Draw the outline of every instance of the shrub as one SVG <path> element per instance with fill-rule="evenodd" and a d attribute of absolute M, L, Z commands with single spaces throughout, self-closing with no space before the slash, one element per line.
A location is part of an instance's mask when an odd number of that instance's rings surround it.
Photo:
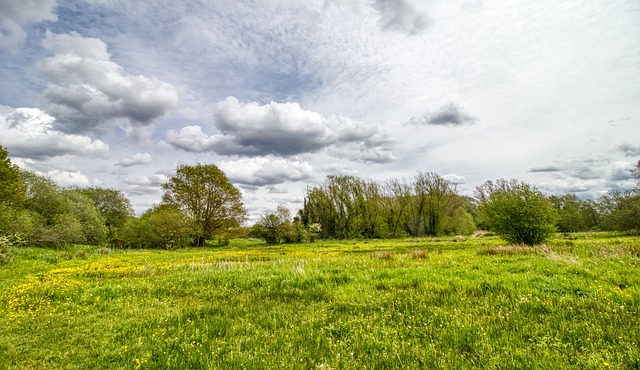
<path fill-rule="evenodd" d="M 146 212 L 139 218 L 133 217 L 129 219 L 120 232 L 118 244 L 125 247 L 137 248 L 175 249 L 189 246 L 193 240 L 193 234 L 191 228 L 190 219 L 181 211 L 173 206 L 161 205 Z"/>
<path fill-rule="evenodd" d="M 524 244 L 530 246 L 545 243 L 556 231 L 555 226 L 557 218 L 557 213 L 545 196 L 532 186 L 526 183 L 514 180 L 508 181 L 501 179 L 494 183 L 489 181 L 476 189 L 476 196 L 479 202 L 479 209 L 482 222 L 497 234 L 512 244 Z"/>

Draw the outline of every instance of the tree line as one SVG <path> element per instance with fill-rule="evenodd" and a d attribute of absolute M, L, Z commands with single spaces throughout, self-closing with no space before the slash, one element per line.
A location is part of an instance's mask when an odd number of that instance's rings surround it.
<path fill-rule="evenodd" d="M 596 200 L 583 200 L 571 194 L 546 196 L 529 184 L 514 180 L 489 181 L 477 187 L 473 198 L 459 194 L 455 186 L 434 172 L 420 172 L 412 179 L 392 179 L 376 181 L 353 176 L 327 176 L 323 182 L 307 188 L 302 209 L 294 215 L 284 206 L 265 212 L 250 230 L 243 228 L 247 213 L 240 192 L 217 166 L 210 164 L 185 165 L 177 167 L 175 175 L 162 185 L 163 194 L 161 203 L 136 216 L 129 201 L 120 190 L 99 187 L 61 188 L 50 179 L 12 164 L 7 151 L 0 145 L 0 260 L 3 248 L 24 245 L 61 246 L 69 244 L 92 244 L 123 248 L 178 248 L 190 246 L 203 247 L 206 242 L 221 236 L 247 235 L 262 238 L 269 244 L 307 242 L 320 238 L 340 239 L 414 237 L 450 235 L 469 235 L 477 229 L 492 230 L 510 242 L 529 244 L 540 243 L 557 231 L 566 232 L 601 230 L 640 231 L 640 160 L 630 173 L 639 181 L 634 189 L 610 193 Z"/>
<path fill-rule="evenodd" d="M 640 160 L 630 172 L 639 181 L 634 189 L 612 192 L 595 200 L 583 200 L 572 194 L 546 196 L 530 184 L 516 180 L 504 180 L 488 181 L 476 188 L 473 198 L 459 195 L 455 186 L 436 173 L 430 172 L 420 172 L 412 179 L 391 179 L 384 181 L 374 181 L 352 176 L 329 176 L 321 183 L 306 190 L 303 207 L 294 218 L 281 205 L 274 211 L 267 211 L 252 228 L 252 235 L 263 237 L 268 243 L 295 242 L 310 240 L 317 237 L 341 239 L 352 238 L 382 238 L 454 235 L 468 235 L 479 229 L 494 231 L 509 242 L 533 245 L 543 242 L 556 232 L 603 231 L 640 231 Z"/>
<path fill-rule="evenodd" d="M 231 184 L 224 173 L 214 165 L 178 166 L 175 175 L 162 185 L 163 195 L 161 203 L 136 216 L 129 201 L 120 190 L 97 187 L 79 187 L 61 188 L 51 179 L 20 168 L 11 162 L 8 151 L 0 145 L 0 261 L 4 260 L 8 248 L 26 245 L 49 246 L 57 247 L 72 244 L 107 245 L 118 248 L 162 248 L 167 249 L 194 246 L 200 247 L 217 235 L 239 229 L 246 219 L 246 211 L 242 203 L 240 191 Z"/>

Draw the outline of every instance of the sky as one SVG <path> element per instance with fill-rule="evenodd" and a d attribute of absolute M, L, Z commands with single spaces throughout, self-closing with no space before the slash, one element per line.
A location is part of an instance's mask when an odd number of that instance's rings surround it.
<path fill-rule="evenodd" d="M 242 192 L 250 223 L 281 204 L 295 212 L 302 207 L 305 191 L 331 175 L 351 175 L 382 182 L 391 178 L 411 180 L 418 172 L 435 172 L 451 182 L 462 195 L 472 195 L 476 186 L 498 178 L 524 180 L 547 194 L 574 194 L 585 200 L 635 186 L 629 171 L 640 158 L 640 3 L 636 0 L 473 0 L 463 1 L 447 0 L 144 0 L 0 0 L 0 144 L 8 150 L 13 163 L 55 180 L 60 186 L 98 186 L 122 190 L 139 214 L 161 200 L 161 185 L 173 175 L 178 165 L 216 164 Z"/>

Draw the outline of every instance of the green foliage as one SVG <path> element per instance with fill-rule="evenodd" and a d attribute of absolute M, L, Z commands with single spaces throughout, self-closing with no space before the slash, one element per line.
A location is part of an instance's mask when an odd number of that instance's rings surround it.
<path fill-rule="evenodd" d="M 292 243 L 305 242 L 308 238 L 307 233 L 304 226 L 298 217 L 292 221 L 290 210 L 279 204 L 276 210 L 266 212 L 252 228 L 252 235 L 264 239 L 267 244 L 279 244 L 283 242 Z"/>
<path fill-rule="evenodd" d="M 82 238 L 81 243 L 99 245 L 105 241 L 107 234 L 107 229 L 104 218 L 97 209 L 92 199 L 81 190 L 77 189 L 68 189 L 61 192 L 72 202 L 72 208 L 71 215 L 78 220 L 82 227 Z"/>
<path fill-rule="evenodd" d="M 231 184 L 224 173 L 216 166 L 211 164 L 207 165 L 198 164 L 194 166 L 182 165 L 177 168 L 176 173 L 167 183 L 163 184 L 163 203 L 172 205 L 186 213 L 192 220 L 196 246 L 203 246 L 205 241 L 210 239 L 217 233 L 228 227 L 238 227 L 245 221 L 246 211 L 241 200 L 242 196 L 239 190 Z"/>
<path fill-rule="evenodd" d="M 476 227 L 475 223 L 471 214 L 462 207 L 457 207 L 454 211 L 453 215 L 451 215 L 446 219 L 446 223 L 444 227 L 444 231 L 446 234 L 463 235 L 471 235 L 475 231 Z"/>
<path fill-rule="evenodd" d="M 32 241 L 37 244 L 44 245 L 56 245 L 61 246 L 76 243 L 101 244 L 106 240 L 107 230 L 104 217 L 100 213 L 91 197 L 81 189 L 61 189 L 50 179 L 31 172 L 22 171 L 22 178 L 27 187 L 27 196 L 24 204 L 32 219 L 32 224 L 36 225 Z"/>
<path fill-rule="evenodd" d="M 308 189 L 300 219 L 306 225 L 317 223 L 321 224 L 322 236 L 334 238 L 373 238 L 396 237 L 404 235 L 418 236 L 454 233 L 471 234 L 475 228 L 472 218 L 468 217 L 466 208 L 472 209 L 468 200 L 456 194 L 455 188 L 438 174 L 430 173 L 420 173 L 409 183 L 394 179 L 389 180 L 383 184 L 350 176 L 328 176 L 325 182 L 316 187 Z M 461 207 L 466 209 L 458 211 Z"/>
<path fill-rule="evenodd" d="M 557 223 L 558 231 L 565 232 L 573 232 L 593 230 L 597 226 L 598 216 L 596 208 L 592 201 L 581 200 L 572 194 L 558 196 L 550 196 L 549 200 L 558 213 L 558 219 Z"/>
<path fill-rule="evenodd" d="M 600 204 L 602 212 L 602 219 L 600 226 L 605 230 L 628 231 L 640 231 L 640 191 L 614 192 L 608 195 L 604 196 L 600 199 Z"/>
<path fill-rule="evenodd" d="M 625 231 L 640 232 L 640 162 L 639 160 L 631 171 L 631 175 L 638 180 L 636 187 L 630 190 L 613 192 L 600 198 L 598 203 L 601 219 L 599 225 L 602 229 L 607 230 Z"/>
<path fill-rule="evenodd" d="M 25 200 L 26 188 L 21 178 L 19 168 L 11 162 L 8 151 L 4 147 L 0 146 L 0 204 L 11 206 L 21 206 Z"/>
<path fill-rule="evenodd" d="M 501 179 L 494 183 L 490 181 L 476 188 L 476 196 L 479 202 L 479 210 L 484 223 L 493 231 L 509 242 L 516 244 L 535 245 L 544 243 L 556 232 L 555 225 L 557 218 L 557 213 L 545 196 L 532 186 L 526 183 L 514 180 L 508 181 Z"/>
<path fill-rule="evenodd" d="M 103 218 L 106 226 L 111 230 L 116 230 L 124 225 L 128 219 L 134 215 L 133 208 L 130 202 L 120 190 L 96 187 L 75 189 L 91 199 L 95 207 Z"/>
<path fill-rule="evenodd" d="M 193 236 L 191 228 L 191 221 L 188 216 L 178 209 L 169 205 L 161 205 L 146 211 L 140 218 L 130 217 L 120 231 L 118 245 L 129 248 L 141 248 L 170 249 L 183 248 L 189 246 L 192 240 Z"/>
<path fill-rule="evenodd" d="M 21 171 L 22 178 L 27 187 L 27 197 L 25 203 L 27 209 L 36 213 L 42 217 L 46 225 L 53 225 L 57 215 L 72 213 L 73 205 L 71 201 L 50 178 L 38 175 L 33 172 L 27 171 Z"/>
<path fill-rule="evenodd" d="M 8 206 L 0 203 L 0 236 L 6 236 L 10 240 L 17 240 L 11 245 L 16 246 L 24 245 L 31 243 L 35 240 L 35 234 L 41 222 L 39 216 L 23 208 Z"/>

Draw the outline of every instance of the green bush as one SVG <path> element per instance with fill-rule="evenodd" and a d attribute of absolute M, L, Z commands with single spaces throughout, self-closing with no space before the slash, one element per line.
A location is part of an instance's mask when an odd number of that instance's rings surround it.
<path fill-rule="evenodd" d="M 10 207 L 0 203 L 0 236 L 6 236 L 21 241 L 14 245 L 21 245 L 29 243 L 33 241 L 36 227 L 43 222 L 38 215 L 22 208 Z"/>
<path fill-rule="evenodd" d="M 501 179 L 495 183 L 488 181 L 476 189 L 476 196 L 479 202 L 479 209 L 483 224 L 487 225 L 490 229 L 510 243 L 517 244 L 534 245 L 541 244 L 548 240 L 556 231 L 555 225 L 558 217 L 556 212 L 547 198 L 534 187 L 526 183 L 515 180 L 508 181 Z"/>
<path fill-rule="evenodd" d="M 129 248 L 140 248 L 171 249 L 187 247 L 193 242 L 193 233 L 191 227 L 190 219 L 182 212 L 176 208 L 171 206 L 163 205 L 152 209 L 146 212 L 139 218 L 132 217 L 125 224 L 120 231 L 118 245 Z"/>

